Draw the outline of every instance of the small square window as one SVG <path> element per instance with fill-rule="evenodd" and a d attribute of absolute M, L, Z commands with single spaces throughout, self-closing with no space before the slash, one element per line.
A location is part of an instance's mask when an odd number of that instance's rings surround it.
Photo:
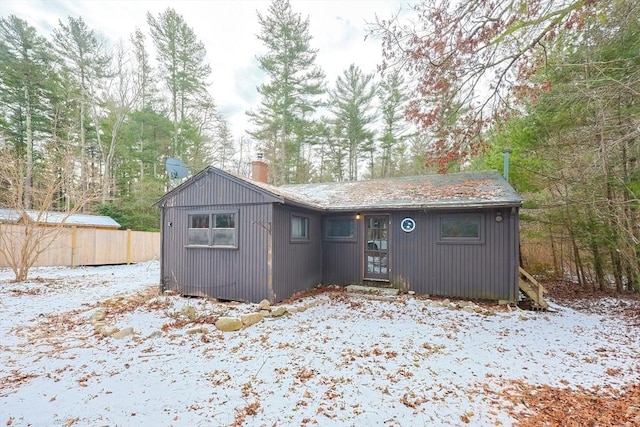
<path fill-rule="evenodd" d="M 234 214 L 227 213 L 223 214 L 214 214 L 213 238 L 212 246 L 236 246 L 236 239 L 235 216 Z"/>
<path fill-rule="evenodd" d="M 189 218 L 188 241 L 188 245 L 209 245 L 209 224 L 210 214 L 197 214 L 195 215 L 190 215 Z"/>
<path fill-rule="evenodd" d="M 309 218 L 305 217 L 293 215 L 291 217 L 291 239 L 308 240 L 309 238 L 308 230 Z"/>

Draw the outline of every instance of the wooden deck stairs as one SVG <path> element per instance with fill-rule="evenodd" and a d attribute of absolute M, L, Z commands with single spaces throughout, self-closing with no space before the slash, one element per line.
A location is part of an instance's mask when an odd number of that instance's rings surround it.
<path fill-rule="evenodd" d="M 539 282 L 521 267 L 519 267 L 519 288 L 534 304 L 539 310 L 547 310 L 549 307 L 547 303 L 544 299 L 544 295 L 547 291 Z"/>

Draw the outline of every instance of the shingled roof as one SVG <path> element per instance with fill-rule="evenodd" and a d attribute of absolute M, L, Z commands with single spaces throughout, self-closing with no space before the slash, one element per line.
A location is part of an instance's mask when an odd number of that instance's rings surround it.
<path fill-rule="evenodd" d="M 298 200 L 304 200 L 313 205 L 332 210 L 410 209 L 430 208 L 488 207 L 493 206 L 520 206 L 522 201 L 520 197 L 501 175 L 495 171 L 483 171 L 481 172 L 471 172 L 378 179 L 361 181 L 286 185 L 276 188 L 286 197 L 287 192 Z"/>
<path fill-rule="evenodd" d="M 275 186 L 257 181 L 209 166 L 171 190 L 155 203 L 159 206 L 172 195 L 212 172 L 221 174 L 240 183 L 254 187 L 274 197 L 282 203 L 300 206 L 320 211 L 343 211 L 385 209 L 467 208 L 492 207 L 520 207 L 522 202 L 521 198 L 502 176 L 497 171 L 489 171 L 426 175 L 343 182 L 295 184 Z"/>

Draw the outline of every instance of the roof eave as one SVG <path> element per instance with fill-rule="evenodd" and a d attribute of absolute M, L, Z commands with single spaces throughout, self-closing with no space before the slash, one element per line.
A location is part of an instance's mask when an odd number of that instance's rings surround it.
<path fill-rule="evenodd" d="M 522 203 L 521 201 L 513 201 L 511 202 L 487 202 L 456 204 L 444 204 L 440 203 L 428 204 L 385 205 L 372 206 L 366 205 L 338 206 L 329 206 L 324 209 L 328 211 L 354 211 L 358 210 L 363 211 L 398 210 L 425 210 L 468 209 L 504 208 L 521 207 Z"/>

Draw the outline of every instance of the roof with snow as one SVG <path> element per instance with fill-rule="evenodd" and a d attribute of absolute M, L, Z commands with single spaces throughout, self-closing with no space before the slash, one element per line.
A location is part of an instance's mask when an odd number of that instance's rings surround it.
<path fill-rule="evenodd" d="M 492 171 L 469 172 L 388 178 L 358 181 L 300 184 L 292 184 L 277 186 L 255 181 L 214 167 L 209 166 L 166 193 L 156 204 L 160 205 L 170 197 L 210 173 L 222 174 L 233 180 L 251 186 L 271 195 L 282 203 L 295 205 L 321 211 L 340 211 L 392 209 L 461 208 L 499 207 L 512 207 L 521 206 L 522 200 L 518 194 L 498 172 Z"/>
<path fill-rule="evenodd" d="M 31 221 L 43 224 L 47 224 L 51 225 L 63 223 L 69 226 L 92 227 L 109 228 L 119 228 L 120 224 L 110 217 L 106 216 L 83 214 L 71 214 L 63 212 L 43 211 L 14 209 L 8 208 L 0 208 L 0 222 L 16 223 L 22 218 L 26 218 Z"/>
<path fill-rule="evenodd" d="M 285 185 L 276 188 L 314 205 L 318 205 L 331 210 L 350 210 L 440 208 L 504 206 L 520 206 L 522 201 L 520 197 L 502 176 L 497 171 L 483 171 L 481 172 L 471 172 L 378 179 L 362 181 Z"/>

